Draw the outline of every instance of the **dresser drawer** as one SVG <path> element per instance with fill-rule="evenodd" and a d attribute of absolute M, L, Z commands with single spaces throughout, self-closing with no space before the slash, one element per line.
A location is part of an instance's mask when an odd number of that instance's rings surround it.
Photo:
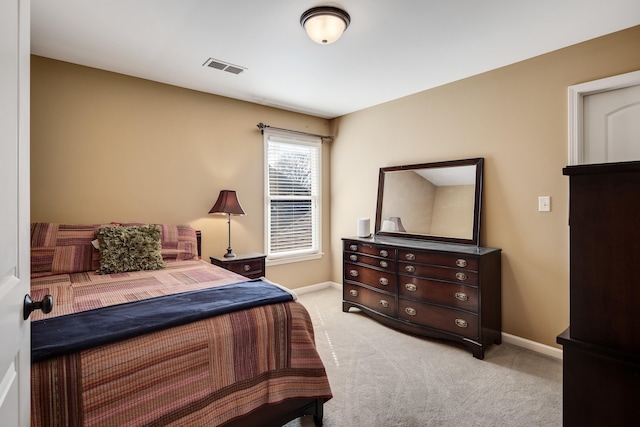
<path fill-rule="evenodd" d="M 358 252 L 362 254 L 373 255 L 373 256 L 395 260 L 396 254 L 396 249 L 389 247 L 382 246 L 353 241 L 344 241 L 344 250 L 350 252 Z"/>
<path fill-rule="evenodd" d="M 361 254 L 362 253 L 350 253 L 344 252 L 344 261 L 349 262 L 360 263 L 369 265 L 389 271 L 395 272 L 396 268 L 396 262 L 387 258 L 379 258 Z"/>
<path fill-rule="evenodd" d="M 462 254 L 444 254 L 436 252 L 415 251 L 400 249 L 398 252 L 398 260 L 421 264 L 427 264 L 453 268 L 459 268 L 474 271 L 478 271 L 478 260 L 475 256 L 471 256 Z"/>
<path fill-rule="evenodd" d="M 235 263 L 228 263 L 227 269 L 247 277 L 254 276 L 260 277 L 264 275 L 264 260 L 253 260 L 249 261 L 243 261 Z"/>
<path fill-rule="evenodd" d="M 434 303 L 462 309 L 478 313 L 478 289 L 474 287 L 454 283 L 424 279 L 411 276 L 399 275 L 399 281 L 398 292 L 399 296 L 414 299 L 419 299 Z"/>
<path fill-rule="evenodd" d="M 418 276 L 426 278 L 445 280 L 457 283 L 465 284 L 474 286 L 478 284 L 478 274 L 477 272 L 453 268 L 439 267 L 432 265 L 428 265 L 399 262 L 399 273 L 404 274 Z"/>
<path fill-rule="evenodd" d="M 373 287 L 389 292 L 395 293 L 397 289 L 396 282 L 396 276 L 394 272 L 390 272 L 347 263 L 344 263 L 344 279 L 361 283 Z"/>
<path fill-rule="evenodd" d="M 390 316 L 396 316 L 396 311 L 395 296 L 386 294 L 377 291 L 351 284 L 345 283 L 343 290 L 343 299 L 349 301 L 360 304 L 385 315 Z"/>
<path fill-rule="evenodd" d="M 398 316 L 402 319 L 414 323 L 458 334 L 473 340 L 478 340 L 479 335 L 478 320 L 478 316 L 474 314 L 459 310 L 411 301 L 399 298 Z"/>

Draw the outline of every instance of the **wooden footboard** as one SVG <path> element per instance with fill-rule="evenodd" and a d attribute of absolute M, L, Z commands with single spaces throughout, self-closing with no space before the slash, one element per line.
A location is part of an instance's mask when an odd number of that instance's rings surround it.
<path fill-rule="evenodd" d="M 225 427 L 253 427 L 257 426 L 270 427 L 280 427 L 292 420 L 307 415 L 313 415 L 314 421 L 316 427 L 321 427 L 323 423 L 323 406 L 326 399 L 291 399 L 279 404 L 269 405 L 262 407 L 242 418 L 233 420 L 223 425 Z"/>

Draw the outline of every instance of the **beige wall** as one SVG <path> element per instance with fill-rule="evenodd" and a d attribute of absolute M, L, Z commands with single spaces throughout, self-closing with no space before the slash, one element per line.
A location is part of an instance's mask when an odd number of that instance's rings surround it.
<path fill-rule="evenodd" d="M 378 169 L 384 166 L 479 157 L 485 157 L 485 186 L 481 240 L 484 245 L 502 248 L 503 304 L 503 330 L 507 333 L 549 345 L 555 345 L 555 337 L 569 325 L 568 232 L 568 182 L 561 169 L 567 165 L 567 86 L 640 69 L 640 26 L 628 30 L 571 47 L 345 116 L 335 121 L 337 138 L 332 149 L 332 216 L 333 280 L 341 281 L 340 253 L 342 237 L 355 235 L 357 217 L 375 217 Z M 537 197 L 549 194 L 552 198 L 552 212 L 537 212 Z"/>
<path fill-rule="evenodd" d="M 431 234 L 431 230 L 436 193 L 436 186 L 426 179 L 413 171 L 390 171 L 385 173 L 384 182 L 384 201 L 381 208 L 381 225 L 384 220 L 388 220 L 392 217 L 400 217 L 404 228 L 410 233 L 425 234 Z"/>
<path fill-rule="evenodd" d="M 433 222 L 430 234 L 437 236 L 445 236 L 466 239 L 473 239 L 474 226 L 474 203 L 476 194 L 474 185 L 453 185 L 451 186 L 438 186 L 436 192 L 436 202 L 434 203 Z"/>
<path fill-rule="evenodd" d="M 232 245 L 236 253 L 263 250 L 263 139 L 256 126 L 260 121 L 273 126 L 323 134 L 329 134 L 329 124 L 326 120 L 202 93 L 39 57 L 32 56 L 31 173 L 31 195 L 32 221 L 75 223 L 126 221 L 188 223 L 203 231 L 203 257 L 225 254 L 227 245 L 227 224 L 225 216 L 207 215 L 221 189 L 232 189 L 237 191 L 246 216 L 232 218 Z M 267 278 L 293 288 L 329 280 L 331 259 L 328 254 L 319 260 L 267 267 Z M 324 143 L 324 198 L 329 202 L 330 143 Z M 329 248 L 329 203 L 325 203 L 323 233 Z"/>

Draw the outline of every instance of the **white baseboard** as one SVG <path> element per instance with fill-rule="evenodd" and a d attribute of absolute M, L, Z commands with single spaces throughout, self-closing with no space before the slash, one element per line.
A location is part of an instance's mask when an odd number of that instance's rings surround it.
<path fill-rule="evenodd" d="M 563 358 L 563 350 L 543 344 L 503 332 L 502 337 L 503 342 L 518 346 L 541 354 L 562 360 Z"/>
<path fill-rule="evenodd" d="M 341 285 L 334 282 L 325 282 L 293 289 L 294 292 L 298 295 L 300 295 L 312 292 L 317 291 L 330 287 L 337 287 L 338 289 L 342 289 Z"/>
<path fill-rule="evenodd" d="M 563 351 L 560 349 L 543 344 L 503 332 L 502 337 L 503 342 L 507 343 L 532 351 L 551 357 L 562 360 L 563 358 Z M 321 290 L 329 287 L 333 287 L 337 289 L 342 289 L 342 285 L 338 283 L 328 281 L 330 282 L 325 282 L 294 289 L 294 292 L 299 295 Z"/>

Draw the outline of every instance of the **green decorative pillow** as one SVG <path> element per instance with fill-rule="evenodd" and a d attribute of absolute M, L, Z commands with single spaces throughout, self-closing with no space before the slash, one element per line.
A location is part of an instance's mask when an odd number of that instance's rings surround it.
<path fill-rule="evenodd" d="M 144 225 L 127 227 L 117 226 L 101 226 L 98 230 L 97 234 L 100 250 L 100 268 L 98 272 L 102 274 L 107 274 L 143 270 L 155 270 L 165 267 L 161 252 L 161 228 L 156 225 Z"/>

